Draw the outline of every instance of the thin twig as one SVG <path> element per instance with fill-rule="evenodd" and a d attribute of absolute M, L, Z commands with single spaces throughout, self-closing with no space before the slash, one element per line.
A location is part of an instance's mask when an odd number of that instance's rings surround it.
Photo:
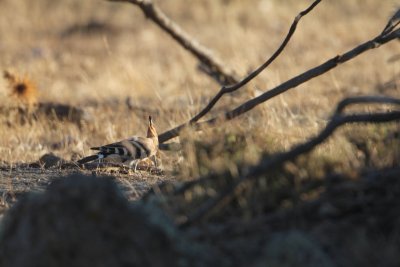
<path fill-rule="evenodd" d="M 374 104 L 388 104 L 399 105 L 400 107 L 400 99 L 393 98 L 384 96 L 359 96 L 355 97 L 350 97 L 340 101 L 334 114 L 338 114 L 342 113 L 347 106 L 355 104 L 369 104 L 367 103 Z"/>
<path fill-rule="evenodd" d="M 296 159 L 299 155 L 310 152 L 312 150 L 318 145 L 325 141 L 336 129 L 345 124 L 354 123 L 381 123 L 393 121 L 400 121 L 400 111 L 395 111 L 384 113 L 360 114 L 342 115 L 340 106 L 344 106 L 356 103 L 374 103 L 370 99 L 366 99 L 362 97 L 346 99 L 340 102 L 332 118 L 323 130 L 318 135 L 306 142 L 296 146 L 292 149 L 286 152 L 280 153 L 273 156 L 267 156 L 263 157 L 258 165 L 249 168 L 248 172 L 233 182 L 215 197 L 208 200 L 191 214 L 186 217 L 185 220 L 180 222 L 180 227 L 186 227 L 204 218 L 220 204 L 230 198 L 241 183 L 247 180 L 254 179 L 265 173 L 269 172 L 274 169 L 279 168 L 284 163 Z M 396 104 L 400 104 L 400 99 L 388 98 L 388 101 L 382 101 L 382 99 L 378 99 L 376 103 Z"/>
<path fill-rule="evenodd" d="M 278 95 L 283 93 L 327 72 L 341 64 L 346 62 L 369 50 L 374 49 L 395 39 L 400 38 L 400 28 L 389 33 L 381 34 L 374 38 L 360 45 L 341 55 L 336 56 L 318 66 L 306 71 L 299 75 L 260 95 L 242 104 L 238 107 L 223 114 L 203 122 L 192 124 L 192 125 L 188 122 L 176 127 L 161 134 L 159 136 L 160 143 L 167 141 L 179 135 L 179 132 L 184 128 L 191 125 L 194 129 L 199 129 L 204 125 L 214 125 L 217 120 L 230 120 L 239 116 L 260 104 Z"/>
<path fill-rule="evenodd" d="M 343 112 L 345 108 L 351 105 L 358 104 L 385 104 L 400 105 L 400 99 L 393 98 L 384 96 L 358 96 L 346 98 L 339 102 L 335 111 L 334 115 L 339 115 Z M 210 175 L 201 177 L 195 180 L 191 180 L 174 189 L 173 195 L 179 195 L 192 188 L 193 186 L 205 183 L 211 179 L 215 179 L 215 173 Z"/>
<path fill-rule="evenodd" d="M 209 102 L 200 112 L 190 119 L 188 123 L 183 124 L 171 130 L 178 134 L 180 130 L 187 126 L 192 125 L 207 114 L 225 94 L 231 93 L 243 87 L 262 72 L 266 68 L 278 57 L 287 45 L 291 38 L 295 32 L 298 24 L 302 17 L 306 15 L 311 11 L 323 0 L 316 0 L 306 9 L 301 12 L 295 17 L 289 30 L 285 38 L 281 44 L 271 57 L 267 59 L 264 63 L 248 75 L 239 82 L 235 84 L 227 86 L 223 86 L 220 90 Z M 161 140 L 164 140 L 164 133 L 158 138 Z M 176 136 L 171 137 L 167 136 L 168 139 L 164 141 L 166 141 Z M 161 141 L 159 142 L 165 142 Z"/>
<path fill-rule="evenodd" d="M 233 70 L 229 69 L 225 63 L 214 55 L 209 49 L 202 45 L 185 31 L 177 24 L 173 21 L 156 5 L 150 0 L 107 0 L 111 2 L 128 2 L 139 7 L 145 15 L 146 17 L 150 19 L 175 40 L 184 48 L 194 55 L 202 64 L 202 67 L 205 68 L 205 72 L 222 85 L 237 83 L 239 80 Z"/>
<path fill-rule="evenodd" d="M 223 86 L 220 90 L 211 100 L 203 110 L 202 110 L 189 121 L 190 125 L 196 122 L 210 111 L 220 99 L 224 94 L 231 93 L 243 87 L 244 86 L 258 75 L 276 59 L 284 49 L 290 40 L 294 33 L 297 27 L 297 25 L 301 18 L 310 12 L 315 6 L 319 4 L 322 0 L 317 0 L 312 3 L 308 8 L 298 14 L 295 18 L 284 40 L 279 47 L 268 60 L 267 60 L 260 66 L 239 82 L 233 85 Z"/>
<path fill-rule="evenodd" d="M 387 34 L 393 31 L 400 23 L 400 9 L 398 9 L 391 18 L 388 22 L 386 26 L 382 32 L 382 36 L 383 35 Z"/>

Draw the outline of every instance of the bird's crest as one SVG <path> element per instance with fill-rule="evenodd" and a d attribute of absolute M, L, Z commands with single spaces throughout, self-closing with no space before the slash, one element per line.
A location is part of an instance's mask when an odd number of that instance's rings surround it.
<path fill-rule="evenodd" d="M 149 138 L 158 137 L 158 135 L 153 123 L 152 117 L 150 115 L 149 117 L 149 123 L 147 133 L 147 137 Z"/>

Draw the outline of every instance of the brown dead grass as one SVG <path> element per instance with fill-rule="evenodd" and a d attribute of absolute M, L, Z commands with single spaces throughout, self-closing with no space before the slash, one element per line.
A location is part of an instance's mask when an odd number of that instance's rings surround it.
<path fill-rule="evenodd" d="M 66 160 L 74 160 L 90 153 L 89 148 L 133 135 L 145 135 L 148 115 L 153 115 L 159 134 L 187 120 L 202 108 L 219 89 L 218 85 L 196 69 L 196 61 L 131 5 L 97 0 L 54 1 L 50 0 L 23 1 L 0 0 L 0 71 L 11 69 L 28 77 L 38 87 L 37 98 L 38 103 L 62 103 L 76 106 L 88 113 L 83 123 L 52 119 L 48 116 L 31 116 L 26 119 L 19 108 L 9 112 L 2 112 L 17 104 L 15 98 L 11 97 L 8 81 L 0 78 L 0 190 L 0 214 L 7 210 L 27 191 L 40 191 L 56 177 L 77 171 L 95 175 L 100 174 L 89 170 L 54 168 L 24 168 L 26 162 L 36 162 L 44 154 L 51 152 Z M 311 266 L 398 266 L 398 234 L 398 167 L 400 163 L 400 123 L 389 123 L 384 125 L 349 125 L 338 130 L 321 146 L 276 171 L 260 175 L 257 179 L 242 184 L 233 197 L 210 212 L 202 225 L 178 233 L 189 236 L 193 242 L 207 243 L 233 265 L 262 266 L 288 260 L 287 264 L 304 260 Z M 398 54 L 398 42 L 393 42 L 378 49 L 368 52 L 328 73 L 273 99 L 242 116 L 215 128 L 196 133 L 187 131 L 178 140 L 183 146 L 183 152 L 162 152 L 166 175 L 154 175 L 143 172 L 128 175 L 108 170 L 130 200 L 138 200 L 153 186 L 154 194 L 148 194 L 139 204 L 153 201 L 163 207 L 165 212 L 178 221 L 218 194 L 250 164 L 256 164 L 261 157 L 285 150 L 311 137 L 324 127 L 337 102 L 347 96 L 374 94 L 400 96 L 400 60 L 388 62 Z M 190 2 L 183 0 L 155 1 L 172 18 L 202 43 L 211 49 L 242 76 L 262 63 L 279 45 L 297 13 L 308 5 L 311 1 L 286 0 L 199 0 Z M 279 58 L 236 97 L 226 97 L 217 105 L 213 114 L 235 107 L 241 102 L 269 89 L 300 73 L 377 35 L 384 27 L 390 14 L 398 4 L 398 0 L 325 0 L 301 22 L 291 42 Z M 189 180 L 212 172 L 221 172 L 181 194 L 170 194 L 171 185 L 154 186 L 169 181 Z M 394 109 L 388 106 L 367 106 L 348 111 L 381 111 Z M 325 265 L 312 263 L 322 259 Z"/>
<path fill-rule="evenodd" d="M 11 162 L 35 161 L 43 154 L 51 151 L 67 159 L 89 154 L 89 147 L 117 140 L 135 134 L 144 135 L 147 113 L 157 111 L 155 120 L 159 133 L 183 122 L 196 113 L 219 88 L 214 82 L 196 70 L 196 61 L 149 21 L 132 5 L 91 0 L 83 1 L 74 0 L 63 3 L 46 0 L 30 1 L 7 1 L 0 1 L 0 33 L 2 37 L 0 65 L 4 69 L 11 68 L 28 74 L 38 86 L 39 101 L 58 102 L 76 105 L 91 112 L 91 120 L 81 127 L 65 122 L 57 122 L 41 119 L 22 125 L 13 122 L 13 118 L 5 118 L 9 126 L 0 128 L 0 160 Z M 396 78 L 400 71 L 398 61 L 388 64 L 387 60 L 396 54 L 398 43 L 392 43 L 366 54 L 266 103 L 243 117 L 227 123 L 220 129 L 192 135 L 198 139 L 212 142 L 230 134 L 245 135 L 250 162 L 255 162 L 262 151 L 270 153 L 286 149 L 310 137 L 324 126 L 337 101 L 346 96 L 377 93 L 376 86 Z M 242 76 L 257 66 L 274 51 L 281 41 L 295 15 L 308 5 L 308 1 L 281 1 L 253 0 L 244 2 L 239 0 L 221 1 L 200 0 L 190 5 L 184 0 L 157 1 L 168 14 L 201 42 L 212 49 Z M 301 22 L 293 39 L 280 58 L 243 90 L 242 100 L 269 89 L 291 77 L 374 36 L 381 31 L 396 4 L 395 0 L 381 1 L 324 1 Z M 336 134 L 334 138 L 316 152 L 338 160 L 353 161 L 357 153 L 342 134 Z M 237 105 L 239 100 L 228 97 L 216 108 L 220 111 Z M 12 104 L 13 99 L 7 97 L 7 82 L 0 79 L 0 96 L 6 98 L 4 105 Z M 180 159 L 175 153 L 166 153 L 164 162 L 176 165 Z M 131 105 L 144 111 L 129 110 L 124 103 L 129 96 Z M 384 94 L 399 95 L 399 84 Z"/>

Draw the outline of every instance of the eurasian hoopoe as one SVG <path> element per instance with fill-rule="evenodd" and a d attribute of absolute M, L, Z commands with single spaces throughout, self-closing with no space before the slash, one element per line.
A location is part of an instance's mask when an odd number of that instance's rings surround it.
<path fill-rule="evenodd" d="M 153 123 L 151 116 L 149 116 L 149 123 L 147 133 L 147 137 L 140 137 L 134 136 L 130 138 L 114 143 L 98 147 L 93 147 L 90 149 L 99 151 L 97 154 L 90 156 L 84 158 L 78 161 L 79 164 L 84 164 L 95 160 L 106 159 L 116 159 L 121 162 L 128 163 L 130 167 L 135 163 L 135 171 L 137 166 L 140 161 L 148 159 L 152 160 L 157 167 L 156 156 L 159 144 L 158 139 L 158 135 Z"/>

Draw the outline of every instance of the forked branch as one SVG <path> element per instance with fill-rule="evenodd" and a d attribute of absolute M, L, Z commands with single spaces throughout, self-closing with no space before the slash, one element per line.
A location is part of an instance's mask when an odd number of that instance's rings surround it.
<path fill-rule="evenodd" d="M 298 14 L 295 18 L 290 28 L 288 33 L 283 41 L 279 47 L 268 60 L 267 60 L 260 66 L 236 84 L 223 86 L 220 90 L 203 109 L 189 121 L 190 125 L 196 122 L 210 111 L 221 98 L 224 94 L 231 93 L 243 87 L 258 75 L 266 68 L 279 56 L 286 46 L 290 40 L 294 33 L 297 27 L 297 25 L 301 18 L 310 12 L 315 6 L 319 4 L 322 0 L 316 0 L 306 9 Z"/>
<path fill-rule="evenodd" d="M 400 38 L 400 30 L 393 27 L 388 28 L 386 27 L 384 31 L 374 38 L 356 47 L 341 55 L 336 56 L 317 66 L 304 72 L 300 75 L 296 76 L 272 89 L 242 104 L 236 108 L 216 117 L 210 119 L 204 122 L 196 123 L 192 123 L 188 122 L 180 125 L 159 135 L 160 143 L 167 141 L 179 135 L 179 133 L 184 127 L 191 126 L 198 130 L 204 125 L 213 125 L 218 120 L 230 120 L 239 116 L 260 104 L 278 95 L 283 93 L 327 72 L 341 64 L 350 60 L 369 50 L 377 48 L 393 40 Z"/>
<path fill-rule="evenodd" d="M 281 44 L 271 57 L 267 59 L 264 63 L 252 72 L 237 83 L 230 85 L 224 85 L 219 91 L 200 112 L 190 119 L 189 122 L 183 124 L 171 130 L 160 135 L 160 142 L 163 142 L 177 136 L 177 135 L 171 137 L 171 133 L 178 133 L 181 129 L 187 126 L 195 124 L 198 120 L 205 116 L 216 104 L 225 94 L 231 93 L 236 91 L 244 86 L 257 76 L 271 64 L 281 53 L 287 45 L 295 32 L 298 24 L 302 17 L 306 15 L 316 7 L 322 0 L 316 0 L 306 9 L 301 12 L 295 17 L 289 30 L 286 36 Z M 166 136 L 165 134 L 169 132 Z M 163 139 L 168 138 L 165 140 Z"/>
<path fill-rule="evenodd" d="M 312 150 L 318 145 L 324 142 L 336 129 L 345 124 L 354 123 L 381 123 L 393 121 L 400 121 L 400 110 L 397 110 L 385 113 L 376 113 L 368 114 L 364 113 L 358 114 L 343 115 L 344 108 L 352 104 L 375 103 L 394 104 L 400 106 L 400 99 L 385 97 L 355 97 L 346 99 L 339 103 L 334 114 L 329 122 L 323 130 L 318 135 L 306 142 L 298 145 L 289 151 L 277 154 L 273 156 L 264 156 L 261 160 L 258 165 L 249 168 L 246 174 L 243 175 L 225 188 L 214 198 L 208 200 L 191 214 L 184 218 L 184 220 L 179 222 L 181 227 L 186 227 L 206 217 L 216 207 L 221 203 L 232 197 L 237 187 L 246 180 L 255 179 L 261 175 L 269 172 L 282 166 L 285 162 L 294 160 L 299 156 Z M 193 181 L 185 190 L 189 189 L 194 183 Z"/>
<path fill-rule="evenodd" d="M 203 70 L 222 85 L 237 83 L 239 80 L 233 70 L 229 69 L 223 61 L 215 56 L 209 49 L 202 45 L 185 31 L 177 24 L 173 21 L 156 5 L 150 0 L 107 0 L 111 2 L 127 2 L 137 6 L 142 10 L 146 17 L 150 19 L 183 47 L 191 53 L 201 62 Z"/>

